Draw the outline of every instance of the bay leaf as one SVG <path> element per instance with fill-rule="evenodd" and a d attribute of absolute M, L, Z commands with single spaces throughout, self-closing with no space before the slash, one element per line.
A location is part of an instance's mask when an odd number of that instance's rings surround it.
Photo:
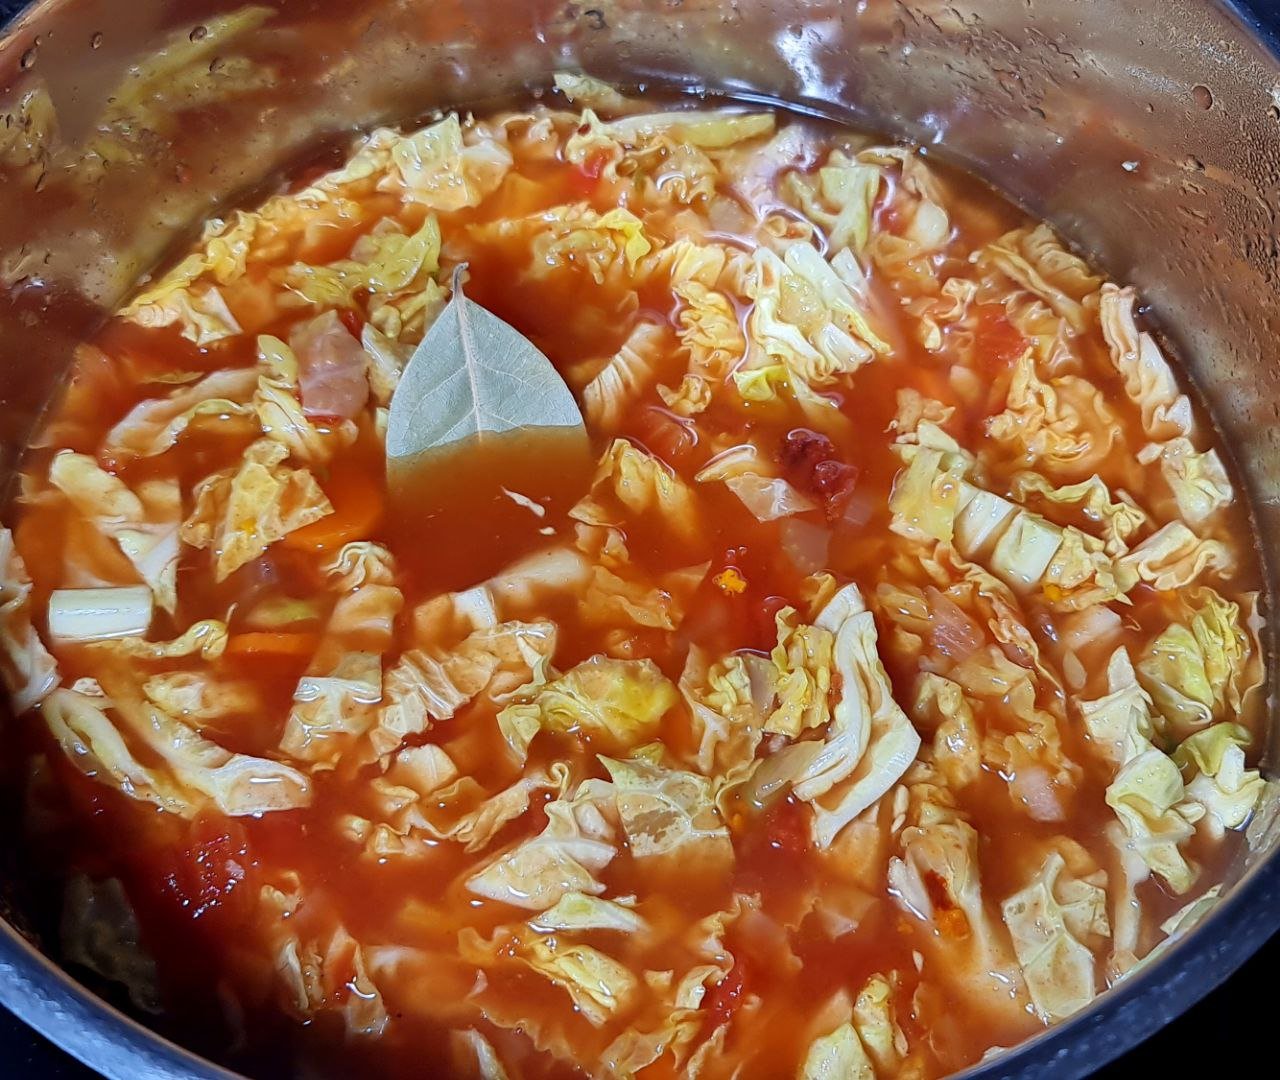
<path fill-rule="evenodd" d="M 454 270 L 451 298 L 406 364 L 390 404 L 386 437 L 388 475 L 402 476 L 407 468 L 427 465 L 426 456 L 448 449 L 461 450 L 467 440 L 515 432 L 531 432 L 546 429 L 587 440 L 583 420 L 574 397 L 548 358 L 517 330 L 465 296 L 461 282 L 466 263 Z"/>

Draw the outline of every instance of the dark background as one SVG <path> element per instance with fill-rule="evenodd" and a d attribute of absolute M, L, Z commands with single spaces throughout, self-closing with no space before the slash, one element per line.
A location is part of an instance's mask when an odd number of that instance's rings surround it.
<path fill-rule="evenodd" d="M 1230 1063 L 1250 1073 L 1264 1059 L 1258 1045 L 1271 1043 L 1275 1018 L 1276 971 L 1280 966 L 1280 934 L 1272 939 L 1222 986 L 1146 1042 L 1095 1074 L 1104 1080 L 1155 1075 L 1180 1076 L 1207 1059 L 1216 1058 L 1220 1070 Z M 0 1078 L 11 1080 L 93 1080 L 98 1075 L 70 1058 L 0 1007 Z M 1247 20 L 1275 41 L 1280 33 L 1280 0 L 1236 0 L 1234 5 Z M 18 0 L 0 0 L 0 27 L 27 4 Z"/>

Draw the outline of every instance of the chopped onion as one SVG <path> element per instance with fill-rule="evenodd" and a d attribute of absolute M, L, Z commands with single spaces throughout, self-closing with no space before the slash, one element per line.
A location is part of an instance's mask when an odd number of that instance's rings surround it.
<path fill-rule="evenodd" d="M 147 586 L 55 590 L 50 597 L 48 609 L 48 626 L 51 637 L 63 642 L 86 642 L 145 635 L 150 627 L 153 611 L 153 594 Z"/>
<path fill-rule="evenodd" d="M 781 527 L 781 545 L 784 552 L 800 573 L 812 573 L 825 567 L 831 538 L 831 530 L 799 519 L 791 518 L 784 521 Z"/>

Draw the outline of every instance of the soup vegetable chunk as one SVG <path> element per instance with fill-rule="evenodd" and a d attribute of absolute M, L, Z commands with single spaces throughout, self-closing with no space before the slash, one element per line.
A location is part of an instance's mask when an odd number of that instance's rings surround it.
<path fill-rule="evenodd" d="M 1262 793 L 1258 573 L 1247 517 L 1208 426 L 1147 328 L 1133 290 L 1106 281 L 1043 225 L 914 149 L 768 110 L 634 99 L 585 77 L 560 77 L 557 92 L 521 111 L 444 116 L 408 133 L 379 128 L 338 159 L 302 169 L 256 209 L 222 216 L 80 348 L 65 394 L 30 451 L 3 544 L 2 666 L 18 718 L 11 753 L 32 863 L 58 879 L 64 957 L 192 1044 L 252 1073 L 408 1077 L 930 1077 L 960 1068 L 1082 1009 L 1205 909 Z M 582 409 L 590 451 L 519 436 L 462 441 L 400 494 L 386 485 L 386 421 L 402 370 L 449 300 L 456 276 L 470 297 L 546 354 Z"/>

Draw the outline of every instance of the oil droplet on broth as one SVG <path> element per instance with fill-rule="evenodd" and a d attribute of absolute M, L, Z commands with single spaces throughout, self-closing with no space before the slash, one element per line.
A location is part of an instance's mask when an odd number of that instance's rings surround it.
<path fill-rule="evenodd" d="M 389 524 L 399 540 L 396 555 L 423 587 L 452 591 L 478 583 L 521 556 L 561 543 L 573 534 L 567 512 L 587 491 L 594 465 L 588 438 L 581 428 L 544 428 L 476 437 L 410 459 L 388 462 Z"/>

